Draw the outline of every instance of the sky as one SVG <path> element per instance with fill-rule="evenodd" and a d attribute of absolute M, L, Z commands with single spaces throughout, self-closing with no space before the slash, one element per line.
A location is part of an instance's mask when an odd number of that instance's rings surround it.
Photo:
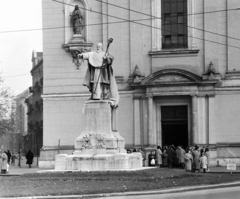
<path fill-rule="evenodd" d="M 33 29 L 42 29 L 42 9 L 41 0 L 0 0 L 1 5 L 0 10 L 0 72 L 5 80 L 5 84 L 10 87 L 14 94 L 18 95 L 32 85 L 32 78 L 30 72 L 32 65 L 31 59 L 32 57 L 32 52 L 34 49 L 39 52 L 42 52 L 42 30 L 32 30 Z M 6 32 L 8 31 L 15 31 L 13 32 Z M 33 31 L 25 31 L 27 30 L 31 30 Z"/>

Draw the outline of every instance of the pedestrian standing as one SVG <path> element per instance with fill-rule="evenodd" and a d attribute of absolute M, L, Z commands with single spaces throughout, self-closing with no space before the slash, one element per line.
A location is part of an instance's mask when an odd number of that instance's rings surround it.
<path fill-rule="evenodd" d="M 15 154 L 13 153 L 12 152 L 11 159 L 11 165 L 15 165 L 15 161 L 17 158 Z"/>
<path fill-rule="evenodd" d="M 192 151 L 193 159 L 193 172 L 197 171 L 198 173 L 200 170 L 200 161 L 199 160 L 200 156 L 199 147 L 196 145 L 194 148 L 193 153 Z"/>
<path fill-rule="evenodd" d="M 152 150 L 150 154 L 148 156 L 149 166 L 156 166 L 156 154 L 155 150 Z"/>
<path fill-rule="evenodd" d="M 184 158 L 186 151 L 181 147 L 183 146 L 179 146 L 180 151 L 179 152 L 180 167 L 180 168 L 184 169 L 185 167 L 185 163 Z"/>
<path fill-rule="evenodd" d="M 145 164 L 145 158 L 146 160 L 145 155 L 145 154 L 143 150 L 145 150 L 141 148 L 137 150 L 142 154 L 142 164 L 145 165 L 144 162 Z"/>
<path fill-rule="evenodd" d="M 19 151 L 18 154 L 18 166 L 21 167 L 21 162 L 22 158 L 21 151 Z"/>
<path fill-rule="evenodd" d="M 167 155 L 168 163 L 169 168 L 171 168 L 173 163 L 174 156 L 174 152 L 171 146 L 169 146 L 166 152 L 168 156 Z"/>
<path fill-rule="evenodd" d="M 162 163 L 163 167 L 167 167 L 168 165 L 168 157 L 167 150 L 167 146 L 164 146 L 163 148 L 162 159 L 163 165 Z"/>
<path fill-rule="evenodd" d="M 193 158 L 190 150 L 189 150 L 185 153 L 184 157 L 185 163 L 185 168 L 186 172 L 191 172 L 192 168 L 192 166 Z"/>
<path fill-rule="evenodd" d="M 26 155 L 27 162 L 25 163 L 29 165 L 29 168 L 31 168 L 31 164 L 32 166 L 34 156 L 32 152 L 30 151 L 32 150 L 29 150 Z"/>
<path fill-rule="evenodd" d="M 204 173 L 206 172 L 207 168 L 207 162 L 208 164 L 207 158 L 205 153 L 203 152 L 201 156 L 199 162 L 200 160 L 201 168 L 202 168 Z"/>
<path fill-rule="evenodd" d="M 161 167 L 162 163 L 162 150 L 160 146 L 157 146 L 156 157 L 157 155 L 157 163 L 158 167 Z"/>
<path fill-rule="evenodd" d="M 173 166 L 177 168 L 179 167 L 178 155 L 176 150 L 177 150 L 175 146 L 174 145 L 170 146 L 172 147 L 173 153 Z"/>
<path fill-rule="evenodd" d="M 8 157 L 6 151 L 4 151 L 1 155 L 1 160 L 2 158 L 1 165 L 1 172 L 2 174 L 6 174 L 7 170 L 7 165 Z"/>
<path fill-rule="evenodd" d="M 7 161 L 7 162 L 10 166 L 11 155 L 11 152 L 8 150 L 6 153 L 8 158 Z"/>
<path fill-rule="evenodd" d="M 210 152 L 208 146 L 205 150 L 205 152 L 207 159 L 207 172 L 211 171 L 210 170 Z"/>

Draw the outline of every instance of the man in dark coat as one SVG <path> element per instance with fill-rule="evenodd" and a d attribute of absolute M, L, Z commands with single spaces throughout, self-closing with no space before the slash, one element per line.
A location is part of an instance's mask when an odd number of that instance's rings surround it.
<path fill-rule="evenodd" d="M 25 163 L 29 165 L 29 168 L 31 168 L 31 165 L 33 162 L 34 155 L 33 154 L 31 151 L 32 150 L 29 150 L 26 155 L 27 162 Z"/>
<path fill-rule="evenodd" d="M 10 165 L 11 153 L 8 149 L 8 151 L 6 153 L 8 157 L 7 163 Z"/>
<path fill-rule="evenodd" d="M 171 168 L 173 163 L 174 157 L 174 149 L 173 151 L 172 146 L 169 146 L 166 152 L 168 156 L 167 155 L 169 168 Z"/>

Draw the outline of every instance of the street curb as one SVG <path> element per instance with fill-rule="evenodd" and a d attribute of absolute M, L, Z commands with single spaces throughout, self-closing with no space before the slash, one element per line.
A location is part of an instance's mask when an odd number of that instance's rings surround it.
<path fill-rule="evenodd" d="M 22 174 L 0 174 L 0 177 L 6 177 L 19 176 L 24 175 Z"/>
<path fill-rule="evenodd" d="M 228 183 L 212 185 L 208 185 L 194 186 L 189 187 L 171 188 L 161 190 L 143 191 L 130 192 L 112 193 L 93 194 L 85 195 L 75 195 L 47 196 L 38 196 L 18 197 L 9 197 L 3 198 L 1 197 L 0 199 L 7 199 L 11 198 L 20 199 L 68 199 L 87 198 L 95 198 L 108 197 L 125 196 L 129 196 L 146 195 L 165 194 L 170 193 L 174 193 L 191 191 L 204 190 L 209 189 L 213 189 L 222 188 L 239 186 L 240 185 L 240 181 L 235 182 L 229 183 Z"/>

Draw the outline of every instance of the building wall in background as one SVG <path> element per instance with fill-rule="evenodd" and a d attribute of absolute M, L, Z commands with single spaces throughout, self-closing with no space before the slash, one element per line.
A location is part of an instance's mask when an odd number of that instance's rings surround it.
<path fill-rule="evenodd" d="M 225 157 L 225 150 L 231 150 L 231 146 L 240 147 L 238 131 L 239 123 L 235 120 L 239 106 L 237 101 L 240 90 L 240 71 L 238 51 L 239 41 L 232 37 L 238 38 L 239 26 L 236 24 L 240 16 L 238 11 L 226 10 L 239 7 L 240 3 L 236 0 L 207 0 L 188 0 L 188 48 L 182 49 L 162 49 L 161 42 L 161 4 L 162 0 L 110 0 L 102 2 L 91 0 L 85 0 L 63 1 L 73 6 L 46 0 L 43 0 L 43 69 L 44 82 L 43 91 L 43 130 L 43 147 L 41 153 L 42 166 L 53 167 L 55 155 L 57 154 L 59 141 L 61 152 L 71 153 L 74 149 L 74 141 L 83 129 L 82 118 L 82 108 L 84 103 L 90 96 L 86 87 L 82 86 L 83 79 L 87 68 L 87 62 L 84 62 L 78 71 L 72 60 L 72 56 L 63 50 L 62 45 L 69 42 L 70 27 L 52 29 L 48 27 L 64 27 L 70 20 L 70 13 L 74 8 L 74 4 L 85 5 L 84 14 L 87 28 L 83 34 L 87 43 L 93 43 L 92 50 L 94 50 L 97 42 L 102 42 L 105 50 L 108 38 L 114 38 L 109 51 L 114 57 L 113 69 L 116 77 L 120 94 L 120 101 L 118 113 L 119 122 L 118 127 L 120 134 L 125 138 L 127 148 L 143 147 L 148 151 L 162 143 L 160 139 L 161 133 L 160 107 L 165 104 L 170 104 L 174 106 L 185 103 L 184 98 L 188 98 L 188 117 L 189 145 L 197 144 L 211 147 L 212 157 L 217 158 Z M 141 74 L 137 80 L 134 72 L 137 65 Z M 212 62 L 215 71 L 210 77 L 209 68 Z M 240 157 L 235 152 L 233 157 Z M 138 13 L 131 11 L 135 9 Z"/>

